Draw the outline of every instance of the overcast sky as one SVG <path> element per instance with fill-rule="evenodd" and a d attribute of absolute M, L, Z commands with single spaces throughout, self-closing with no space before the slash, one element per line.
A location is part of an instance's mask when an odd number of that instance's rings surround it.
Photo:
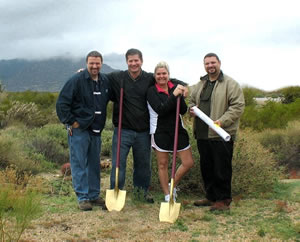
<path fill-rule="evenodd" d="M 115 68 L 126 68 L 125 59 L 118 58 L 118 54 L 124 55 L 128 48 L 138 48 L 143 52 L 144 58 L 143 70 L 153 72 L 155 65 L 162 60 L 168 62 L 170 66 L 171 76 L 192 84 L 198 83 L 199 77 L 206 74 L 203 65 L 203 56 L 209 52 L 214 52 L 218 54 L 222 62 L 221 69 L 227 74 L 233 77 L 242 85 L 248 85 L 268 91 L 291 85 L 300 85 L 300 77 L 299 73 L 300 65 L 300 4 L 298 0 L 216 0 L 212 1 L 194 0 L 84 0 L 0 0 L 0 59 L 25 58 L 29 59 L 46 58 L 62 55 L 76 57 L 85 57 L 90 50 L 97 50 L 108 58 L 103 61 Z"/>

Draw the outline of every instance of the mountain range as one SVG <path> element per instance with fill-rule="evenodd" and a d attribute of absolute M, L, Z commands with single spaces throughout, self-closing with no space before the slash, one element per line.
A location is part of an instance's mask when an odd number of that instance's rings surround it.
<path fill-rule="evenodd" d="M 55 58 L 40 60 L 13 59 L 9 60 L 0 60 L 0 80 L 4 86 L 6 91 L 24 91 L 28 90 L 37 91 L 43 91 L 56 92 L 60 91 L 65 82 L 81 68 L 85 68 L 86 62 L 84 58 L 72 59 L 57 57 Z M 114 69 L 107 65 L 103 63 L 101 70 L 102 73 L 108 73 L 114 71 Z"/>

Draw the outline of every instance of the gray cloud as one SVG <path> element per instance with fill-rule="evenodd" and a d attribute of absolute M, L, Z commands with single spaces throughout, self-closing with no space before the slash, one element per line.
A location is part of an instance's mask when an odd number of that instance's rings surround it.
<path fill-rule="evenodd" d="M 24 58 L 37 59 L 61 56 L 84 57 L 90 50 L 97 49 L 103 54 L 105 63 L 115 68 L 126 69 L 124 54 L 128 48 L 134 47 L 141 49 L 145 57 L 144 62 L 145 69 L 152 71 L 155 64 L 162 59 L 168 61 L 172 70 L 172 75 L 190 80 L 198 80 L 201 73 L 205 74 L 201 68 L 203 56 L 208 52 L 217 52 L 223 60 L 222 66 L 239 79 L 246 82 L 251 81 L 251 85 L 267 86 L 267 82 L 262 82 L 258 77 L 273 80 L 272 86 L 282 86 L 282 77 L 287 78 L 284 70 L 289 69 L 296 70 L 298 66 L 283 66 L 282 59 L 289 59 L 291 55 L 295 56 L 294 60 L 290 59 L 290 63 L 297 63 L 297 57 L 300 53 L 300 18 L 295 0 L 275 1 L 268 0 L 262 1 L 256 0 L 244 2 L 238 2 L 234 0 L 216 1 L 213 8 L 209 1 L 190 0 L 185 2 L 178 0 L 128 0 L 124 1 L 120 0 L 64 0 L 60 1 L 54 0 L 0 0 L 0 59 Z M 257 59 L 263 53 L 276 56 L 267 62 L 261 57 Z M 268 76 L 264 70 L 276 69 L 276 75 Z M 294 80 L 296 74 L 287 79 Z M 299 79 L 293 82 L 300 83 Z"/>

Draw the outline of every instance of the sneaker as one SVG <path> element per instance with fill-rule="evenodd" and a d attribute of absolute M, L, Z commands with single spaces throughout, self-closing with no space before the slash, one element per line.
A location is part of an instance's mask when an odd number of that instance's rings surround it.
<path fill-rule="evenodd" d="M 168 195 L 165 195 L 165 202 L 169 202 L 170 200 L 170 194 L 166 194 Z M 176 202 L 176 199 L 173 195 L 173 201 Z"/>
<path fill-rule="evenodd" d="M 84 211 L 88 211 L 92 210 L 92 206 L 90 202 L 88 200 L 84 200 L 84 201 L 79 202 L 78 206 L 80 210 Z"/>
<path fill-rule="evenodd" d="M 145 202 L 146 201 L 148 203 L 154 203 L 154 200 L 151 194 L 147 193 L 144 195 Z"/>
<path fill-rule="evenodd" d="M 203 200 L 198 200 L 194 202 L 194 205 L 197 206 L 211 206 L 215 203 L 213 201 L 206 199 L 201 199 Z"/>
<path fill-rule="evenodd" d="M 178 190 L 175 186 L 173 189 L 173 199 L 175 203 L 177 196 L 177 192 L 179 189 Z M 170 191 L 171 184 L 169 183 L 168 182 L 169 190 Z"/>
<path fill-rule="evenodd" d="M 103 207 L 105 204 L 105 200 L 100 197 L 98 197 L 98 198 L 94 200 L 90 200 L 91 205 L 94 206 L 99 206 Z"/>
<path fill-rule="evenodd" d="M 223 201 L 218 201 L 213 204 L 210 209 L 210 211 L 225 211 L 230 209 L 230 205 L 229 207 L 228 202 L 227 200 L 221 200 Z"/>

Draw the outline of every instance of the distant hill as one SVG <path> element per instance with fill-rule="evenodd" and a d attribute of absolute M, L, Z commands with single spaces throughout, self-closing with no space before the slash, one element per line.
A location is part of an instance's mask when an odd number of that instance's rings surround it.
<path fill-rule="evenodd" d="M 27 90 L 40 91 L 46 91 L 55 92 L 60 91 L 65 82 L 80 68 L 85 68 L 86 63 L 84 58 L 75 60 L 71 59 L 63 58 L 50 58 L 52 59 L 40 60 L 30 60 L 20 59 L 4 60 L 0 60 L 0 79 L 5 87 L 5 90 L 10 91 L 23 91 Z M 106 73 L 114 71 L 109 65 L 103 64 L 101 72 Z"/>

